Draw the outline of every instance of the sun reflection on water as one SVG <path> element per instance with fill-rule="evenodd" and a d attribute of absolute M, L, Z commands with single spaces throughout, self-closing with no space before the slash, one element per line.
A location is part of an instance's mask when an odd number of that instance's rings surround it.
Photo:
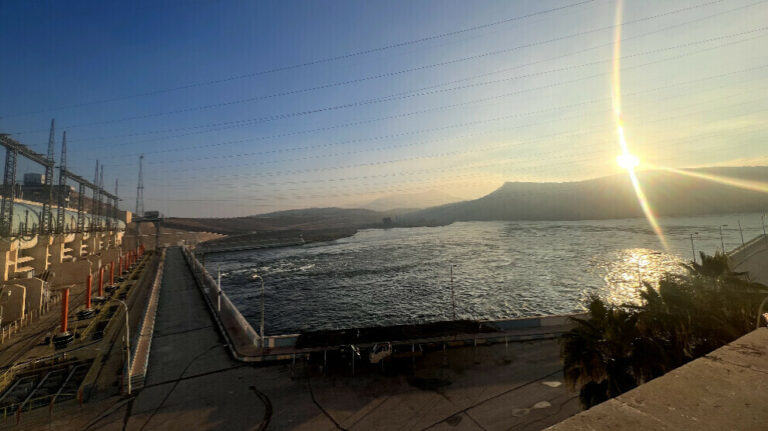
<path fill-rule="evenodd" d="M 640 293 L 644 288 L 643 283 L 647 282 L 656 287 L 661 276 L 665 273 L 674 273 L 681 274 L 685 271 L 681 264 L 685 262 L 680 258 L 673 255 L 646 248 L 617 249 L 615 259 L 608 260 L 603 266 L 598 268 L 606 285 L 606 291 L 601 296 L 610 303 L 619 304 L 629 303 L 638 304 L 640 300 Z"/>

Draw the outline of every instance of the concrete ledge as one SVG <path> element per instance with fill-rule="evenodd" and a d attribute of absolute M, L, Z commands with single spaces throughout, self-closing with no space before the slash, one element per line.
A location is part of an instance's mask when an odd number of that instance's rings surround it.
<path fill-rule="evenodd" d="M 130 376 L 132 384 L 136 389 L 143 387 L 144 381 L 146 375 L 152 341 L 154 333 L 154 327 L 159 297 L 160 288 L 162 280 L 166 253 L 166 249 L 163 249 L 159 258 L 158 265 L 150 294 L 146 304 L 140 326 L 137 331 L 137 339 L 135 340 L 131 364 Z"/>
<path fill-rule="evenodd" d="M 187 264 L 219 330 L 226 340 L 230 353 L 234 359 L 244 362 L 252 362 L 257 360 L 253 353 L 245 353 L 255 348 L 255 344 L 259 336 L 222 291 L 218 292 L 211 276 L 194 256 L 187 247 L 181 247 L 182 253 Z M 224 310 L 232 315 L 225 321 L 219 311 Z M 222 307 L 219 309 L 219 299 Z M 217 303 L 212 302 L 216 299 Z"/>
<path fill-rule="evenodd" d="M 549 428 L 554 431 L 571 430 L 607 430 L 611 429 L 638 430 L 656 429 L 661 430 L 681 430 L 766 429 L 768 425 L 768 370 L 768 328 L 760 328 L 705 356 L 689 363 L 618 397 L 605 402 Z"/>

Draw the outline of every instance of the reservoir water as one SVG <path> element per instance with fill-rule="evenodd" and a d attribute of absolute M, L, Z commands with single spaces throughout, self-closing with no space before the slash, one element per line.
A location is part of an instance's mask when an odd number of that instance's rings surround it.
<path fill-rule="evenodd" d="M 645 219 L 556 222 L 462 222 L 440 227 L 379 229 L 362 230 L 354 236 L 333 241 L 292 247 L 213 254 L 206 256 L 206 266 L 211 274 L 221 271 L 223 289 L 254 327 L 258 327 L 260 316 L 260 285 L 252 277 L 257 272 L 265 281 L 265 332 L 269 335 L 293 333 L 301 331 L 427 322 L 454 319 L 451 285 L 455 293 L 455 312 L 458 319 L 495 319 L 569 313 L 583 310 L 585 299 L 592 293 L 618 303 L 637 301 L 640 281 L 655 282 L 664 271 L 681 271 L 681 263 L 692 259 L 691 234 L 694 248 L 711 254 L 721 249 L 720 230 L 722 226 L 725 249 L 729 251 L 742 243 L 738 225 L 740 219 L 745 242 L 762 232 L 761 214 L 734 215 L 669 218 L 659 220 L 669 247 L 665 250 Z"/>

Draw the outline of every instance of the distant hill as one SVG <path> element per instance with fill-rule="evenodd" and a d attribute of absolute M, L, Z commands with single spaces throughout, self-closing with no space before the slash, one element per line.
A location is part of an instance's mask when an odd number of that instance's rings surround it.
<path fill-rule="evenodd" d="M 628 175 L 622 174 L 583 181 L 554 183 L 510 182 L 480 199 L 444 205 L 413 212 L 400 217 L 405 223 L 449 223 L 455 221 L 482 220 L 575 220 L 625 218 L 639 217 L 643 215 Z M 749 212 L 763 212 L 768 210 L 768 193 L 753 191 L 665 171 L 641 171 L 637 175 L 655 213 L 660 216 L 676 216 Z M 710 168 L 688 169 L 694 173 L 708 174 L 768 183 L 768 167 L 720 167 Z"/>
<path fill-rule="evenodd" d="M 363 208 L 378 211 L 395 211 L 399 213 L 403 213 L 403 209 L 412 209 L 410 210 L 420 209 L 462 201 L 463 199 L 439 191 L 431 190 L 426 192 L 418 193 L 392 195 L 380 198 L 361 206 Z"/>
<path fill-rule="evenodd" d="M 165 218 L 164 226 L 193 231 L 205 231 L 229 235 L 234 235 L 255 232 L 287 230 L 307 231 L 311 230 L 366 227 L 381 224 L 383 218 L 389 216 L 390 213 L 361 209 L 327 208 L 309 208 L 283 211 L 243 217 L 221 218 Z"/>
<path fill-rule="evenodd" d="M 290 230 L 306 233 L 313 231 L 320 237 L 337 237 L 341 231 L 346 232 L 368 227 L 384 227 L 383 218 L 391 217 L 394 226 L 416 226 L 446 224 L 456 221 L 485 220 L 581 220 L 643 217 L 642 212 L 628 175 L 622 174 L 583 181 L 554 183 L 508 182 L 495 191 L 479 199 L 453 203 L 412 211 L 399 210 L 377 211 L 368 209 L 314 208 L 283 211 L 244 217 L 224 218 L 166 218 L 164 225 L 173 228 L 195 231 L 204 231 L 229 235 Z M 655 213 L 660 216 L 677 216 L 768 211 L 768 193 L 753 191 L 665 171 L 644 171 L 637 174 Z M 768 183 L 768 167 L 720 167 L 712 168 L 689 169 L 693 172 Z"/>

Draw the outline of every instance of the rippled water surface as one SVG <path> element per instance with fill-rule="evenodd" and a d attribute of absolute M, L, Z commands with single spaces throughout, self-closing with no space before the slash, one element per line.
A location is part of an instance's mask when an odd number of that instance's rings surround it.
<path fill-rule="evenodd" d="M 617 302 L 636 301 L 640 281 L 655 281 L 663 271 L 680 271 L 680 263 L 692 257 L 690 234 L 696 233 L 693 246 L 710 254 L 721 248 L 719 228 L 722 224 L 726 251 L 741 244 L 737 215 L 700 217 L 664 218 L 660 220 L 670 247 L 666 254 L 644 219 L 565 222 L 462 222 L 443 227 L 365 230 L 349 238 L 294 247 L 215 254 L 206 257 L 206 266 L 213 275 L 220 267 L 223 288 L 248 320 L 257 328 L 259 320 L 260 286 L 251 277 L 256 272 L 265 279 L 266 333 L 270 335 L 312 330 L 411 323 L 453 319 L 450 272 L 452 264 L 457 319 L 493 319 L 565 313 L 580 311 L 587 295 L 595 293 Z M 740 216 L 745 241 L 762 232 L 760 214 Z"/>

